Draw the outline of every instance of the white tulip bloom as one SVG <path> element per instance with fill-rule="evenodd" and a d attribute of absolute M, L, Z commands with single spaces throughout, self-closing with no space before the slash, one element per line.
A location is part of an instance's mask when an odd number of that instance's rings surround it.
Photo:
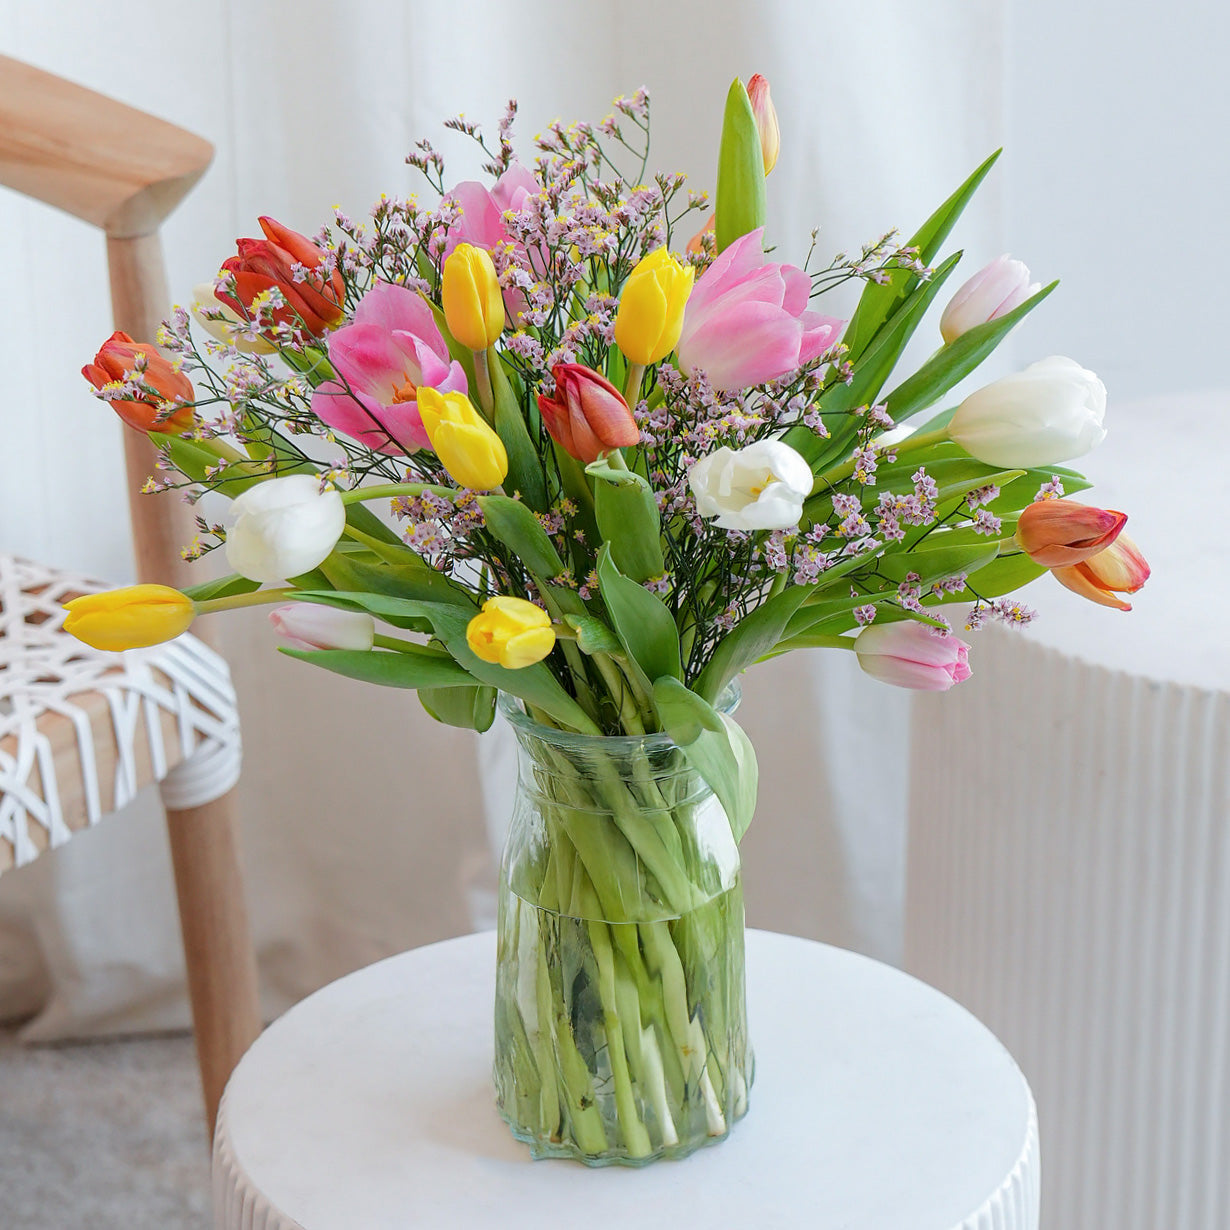
<path fill-rule="evenodd" d="M 289 647 L 301 650 L 316 650 L 335 649 L 368 651 L 373 648 L 375 629 L 373 617 L 365 612 L 344 610 L 311 602 L 294 602 L 274 608 L 269 614 L 269 619 L 280 639 Z"/>
<path fill-rule="evenodd" d="M 243 336 L 240 332 L 249 324 L 240 315 L 218 298 L 212 283 L 205 282 L 194 287 L 193 298 L 190 308 L 192 315 L 205 331 L 217 340 L 233 346 L 243 353 L 266 354 L 273 353 L 276 349 L 271 343 L 260 337 L 254 339 Z"/>
<path fill-rule="evenodd" d="M 813 474 L 807 461 L 793 448 L 779 440 L 760 440 L 737 451 L 724 446 L 700 458 L 689 470 L 688 481 L 701 516 L 716 518 L 715 524 L 722 528 L 749 531 L 783 529 L 797 525 L 813 484 Z"/>
<path fill-rule="evenodd" d="M 1103 424 L 1106 405 L 1106 389 L 1098 377 L 1069 358 L 1054 355 L 972 393 L 958 408 L 948 426 L 949 437 L 969 454 L 984 463 L 1009 468 L 1023 468 L 1055 464 L 1085 455 L 1107 435 Z"/>
<path fill-rule="evenodd" d="M 1031 281 L 1030 270 L 1024 263 L 1005 254 L 986 266 L 966 282 L 955 294 L 943 312 L 940 329 L 944 342 L 950 343 L 969 330 L 1007 314 L 1040 290 L 1042 285 Z"/>
<path fill-rule="evenodd" d="M 321 492 L 318 477 L 307 473 L 266 480 L 241 493 L 231 504 L 232 525 L 227 534 L 226 553 L 229 564 L 239 574 L 264 584 L 303 574 L 318 566 L 332 551 L 345 528 L 345 507 L 338 492 L 330 487 Z"/>

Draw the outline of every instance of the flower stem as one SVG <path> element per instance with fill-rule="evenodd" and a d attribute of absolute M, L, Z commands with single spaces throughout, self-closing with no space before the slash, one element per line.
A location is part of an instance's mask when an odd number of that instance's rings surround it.
<path fill-rule="evenodd" d="M 293 586 L 271 589 L 261 589 L 247 593 L 209 599 L 194 603 L 197 616 L 222 611 L 276 603 L 294 599 L 298 592 Z"/>
<path fill-rule="evenodd" d="M 428 493 L 451 499 L 459 494 L 457 489 L 436 484 L 407 482 L 405 483 L 392 483 L 358 487 L 339 493 L 344 504 L 350 504 L 384 498 L 396 498 L 402 496 L 416 496 Z"/>
<path fill-rule="evenodd" d="M 488 354 L 486 350 L 473 351 L 477 391 L 480 406 L 489 422 L 493 420 L 494 412 L 494 396 Z"/>
<path fill-rule="evenodd" d="M 624 399 L 630 407 L 635 405 L 640 399 L 640 390 L 645 368 L 640 364 L 629 364 L 624 391 Z"/>

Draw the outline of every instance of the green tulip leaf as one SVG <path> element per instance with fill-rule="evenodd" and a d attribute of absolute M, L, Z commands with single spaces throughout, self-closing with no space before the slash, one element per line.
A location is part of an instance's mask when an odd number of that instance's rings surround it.
<path fill-rule="evenodd" d="M 604 623 L 596 617 L 584 614 L 567 614 L 564 621 L 577 633 L 576 642 L 581 651 L 590 656 L 601 653 L 608 654 L 622 654 L 624 650 L 622 644 L 612 630 Z"/>
<path fill-rule="evenodd" d="M 736 843 L 741 841 L 753 818 L 758 790 L 758 768 L 754 749 L 750 739 L 732 718 L 721 713 L 701 697 L 670 676 L 654 680 L 653 697 L 664 729 L 679 746 L 688 763 L 714 792 L 726 813 Z"/>
<path fill-rule="evenodd" d="M 722 251 L 737 239 L 765 225 L 767 206 L 763 154 L 756 120 L 747 91 L 742 81 L 736 78 L 729 89 L 725 107 L 716 181 L 715 232 L 717 251 Z"/>
<path fill-rule="evenodd" d="M 638 583 L 663 575 L 665 566 L 661 543 L 660 515 L 652 489 L 646 479 L 632 471 L 597 467 L 597 463 L 586 470 L 598 480 L 595 485 L 595 507 L 597 524 L 602 540 L 609 544 L 614 563 L 625 576 Z"/>
<path fill-rule="evenodd" d="M 535 512 L 546 512 L 549 504 L 542 465 L 501 359 L 493 348 L 487 352 L 494 402 L 494 428 L 506 450 L 509 466 L 505 489 L 520 493 L 523 499 Z"/>
<path fill-rule="evenodd" d="M 351 650 L 300 650 L 279 646 L 280 652 L 356 680 L 385 686 L 412 689 L 423 687 L 445 688 L 472 686 L 475 680 L 447 653 L 422 646 L 411 652 L 392 651 L 380 649 L 371 651 Z"/>
<path fill-rule="evenodd" d="M 683 679 L 678 632 L 669 610 L 659 598 L 635 581 L 623 576 L 614 562 L 609 544 L 604 544 L 600 551 L 597 569 L 601 596 L 616 634 L 627 652 L 651 680 L 665 676 Z"/>
<path fill-rule="evenodd" d="M 500 495 L 486 495 L 478 497 L 478 502 L 483 511 L 486 526 L 493 536 L 514 552 L 530 572 L 544 579 L 555 578 L 565 571 L 565 566 L 549 536 L 536 515 L 524 502 Z"/>
<path fill-rule="evenodd" d="M 482 733 L 489 729 L 494 719 L 497 691 L 494 687 L 479 685 L 442 688 L 418 688 L 418 697 L 425 711 L 438 722 L 462 729 L 470 729 Z"/>
<path fill-rule="evenodd" d="M 251 580 L 238 574 L 231 574 L 215 580 L 203 582 L 183 591 L 186 597 L 195 602 L 202 602 L 218 598 L 229 597 L 254 592 L 262 586 L 260 582 Z"/>

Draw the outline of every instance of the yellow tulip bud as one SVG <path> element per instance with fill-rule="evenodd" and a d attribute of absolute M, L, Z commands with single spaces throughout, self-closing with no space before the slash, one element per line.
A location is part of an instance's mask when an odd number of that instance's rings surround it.
<path fill-rule="evenodd" d="M 501 334 L 505 323 L 505 310 L 496 272 L 490 255 L 486 250 L 461 242 L 444 262 L 442 286 L 442 304 L 448 328 L 455 339 L 470 350 L 481 351 L 494 344 Z"/>
<path fill-rule="evenodd" d="M 507 453 L 500 438 L 462 392 L 441 393 L 435 389 L 420 386 L 417 393 L 417 407 L 432 448 L 449 475 L 461 486 L 476 491 L 486 491 L 499 487 L 508 473 Z"/>
<path fill-rule="evenodd" d="M 683 264 L 663 247 L 642 258 L 633 269 L 624 285 L 615 322 L 615 339 L 621 351 L 631 363 L 643 366 L 663 360 L 675 347 L 681 334 L 685 307 L 692 287 L 695 271 L 692 266 Z"/>
<path fill-rule="evenodd" d="M 540 661 L 550 653 L 555 643 L 555 635 L 548 615 L 543 609 L 528 601 L 517 597 L 497 596 L 486 601 L 480 613 L 470 620 L 466 632 L 468 646 L 481 660 L 511 669 L 520 669 Z"/>
<path fill-rule="evenodd" d="M 63 629 L 85 643 L 99 650 L 117 651 L 154 645 L 174 638 L 187 630 L 196 616 L 193 601 L 177 590 L 161 585 L 143 584 L 101 593 L 79 596 L 65 604 L 66 614 Z"/>

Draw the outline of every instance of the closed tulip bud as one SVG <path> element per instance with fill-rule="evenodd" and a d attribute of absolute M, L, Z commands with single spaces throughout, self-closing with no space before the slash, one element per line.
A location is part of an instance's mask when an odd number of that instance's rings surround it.
<path fill-rule="evenodd" d="M 442 304 L 449 331 L 458 342 L 473 351 L 482 351 L 494 344 L 505 327 L 505 311 L 500 287 L 492 259 L 486 250 L 466 243 L 460 243 L 444 262 L 442 286 Z"/>
<path fill-rule="evenodd" d="M 764 172 L 766 176 L 772 171 L 778 159 L 780 148 L 780 134 L 777 114 L 771 99 L 769 81 L 758 72 L 748 81 L 747 90 L 759 134 L 763 158 Z"/>
<path fill-rule="evenodd" d="M 683 264 L 663 246 L 642 258 L 630 273 L 623 287 L 615 322 L 615 341 L 630 363 L 642 366 L 658 362 L 667 356 L 677 345 L 682 328 L 684 312 L 696 272 L 692 266 Z"/>
<path fill-rule="evenodd" d="M 524 668 L 540 661 L 550 653 L 555 643 L 555 636 L 548 613 L 529 601 L 515 597 L 497 596 L 486 601 L 480 613 L 470 620 L 466 634 L 468 646 L 483 661 L 511 669 Z"/>
<path fill-rule="evenodd" d="M 1005 377 L 971 394 L 957 409 L 948 426 L 949 437 L 973 457 L 985 463 L 1006 468 L 1026 468 L 1050 465 L 1084 455 L 1105 438 L 1106 389 L 1097 376 L 1066 357 L 1054 356 L 1029 365 L 1024 371 Z"/>
<path fill-rule="evenodd" d="M 508 470 L 507 454 L 501 439 L 462 392 L 442 393 L 435 389 L 423 387 L 418 390 L 417 407 L 431 447 L 450 476 L 461 486 L 476 491 L 486 491 L 496 488 L 503 482 Z"/>
<path fill-rule="evenodd" d="M 585 366 L 571 363 L 560 363 L 551 370 L 556 385 L 554 397 L 538 394 L 538 405 L 544 423 L 553 439 L 571 456 L 587 464 L 612 449 L 631 446 L 639 443 L 640 433 L 626 402 L 618 390 L 600 374 Z"/>
<path fill-rule="evenodd" d="M 231 567 L 243 577 L 265 583 L 298 576 L 315 568 L 333 551 L 345 527 L 345 508 L 339 493 L 331 487 L 321 491 L 319 480 L 311 474 L 297 474 L 263 481 L 241 493 L 231 504 L 233 523 L 226 537 L 226 557 Z"/>
<path fill-rule="evenodd" d="M 177 637 L 188 629 L 196 615 L 193 601 L 179 591 L 162 585 L 143 584 L 102 593 L 82 595 L 67 602 L 63 629 L 84 643 L 100 650 L 119 651 L 154 645 Z"/>
<path fill-rule="evenodd" d="M 940 329 L 944 342 L 950 343 L 972 328 L 1003 316 L 1023 303 L 1041 288 L 1041 283 L 1031 282 L 1029 269 L 1025 264 L 1005 254 L 985 267 L 965 283 L 956 293 L 945 309 L 940 321 Z"/>
<path fill-rule="evenodd" d="M 1144 585 L 1150 575 L 1149 565 L 1132 540 L 1124 533 L 1120 533 L 1110 546 L 1074 565 L 1051 569 L 1055 579 L 1071 590 L 1099 604 L 1126 611 L 1131 609 L 1130 605 L 1117 597 L 1117 593 L 1134 593 Z"/>
<path fill-rule="evenodd" d="M 723 446 L 703 456 L 691 466 L 687 476 L 700 516 L 714 518 L 717 527 L 747 531 L 790 528 L 797 525 L 814 482 L 811 467 L 802 455 L 780 440 L 764 439 L 736 450 Z"/>
<path fill-rule="evenodd" d="M 939 635 L 937 630 L 916 621 L 900 621 L 865 627 L 855 639 L 855 651 L 862 669 L 875 678 L 898 687 L 929 691 L 945 691 L 969 678 L 972 672 L 968 664 L 968 644 L 951 634 Z"/>
<path fill-rule="evenodd" d="M 82 368 L 82 373 L 126 424 L 142 432 L 179 433 L 192 426 L 194 389 L 189 379 L 151 345 L 135 342 L 126 332 L 116 331 L 98 351 L 93 362 Z"/>
<path fill-rule="evenodd" d="M 1117 539 L 1127 519 L 1126 514 L 1084 505 L 1069 499 L 1043 499 L 1030 504 L 1021 512 L 1016 529 L 1016 542 L 1033 562 L 1048 568 L 1074 565 L 1102 551 Z"/>
<path fill-rule="evenodd" d="M 275 351 L 276 347 L 262 337 L 253 338 L 246 335 L 246 323 L 240 315 L 218 298 L 213 283 L 202 283 L 194 287 L 191 308 L 192 315 L 205 331 L 217 340 L 233 346 L 242 353 L 267 354 Z"/>
<path fill-rule="evenodd" d="M 302 650 L 329 650 L 334 649 L 367 651 L 373 648 L 375 627 L 372 616 L 364 612 L 348 611 L 309 602 L 295 602 L 276 607 L 268 613 L 270 621 L 282 642 L 290 648 Z"/>
<path fill-rule="evenodd" d="M 327 254 L 309 239 L 268 217 L 259 218 L 265 239 L 242 238 L 237 240 L 238 255 L 223 262 L 220 276 L 231 288 L 216 291 L 218 299 L 245 320 L 255 319 L 260 309 L 260 300 L 274 290 L 280 293 L 285 306 L 270 309 L 269 314 L 276 324 L 287 324 L 318 337 L 343 318 L 344 282 L 336 268 L 326 275 L 322 268 Z"/>

